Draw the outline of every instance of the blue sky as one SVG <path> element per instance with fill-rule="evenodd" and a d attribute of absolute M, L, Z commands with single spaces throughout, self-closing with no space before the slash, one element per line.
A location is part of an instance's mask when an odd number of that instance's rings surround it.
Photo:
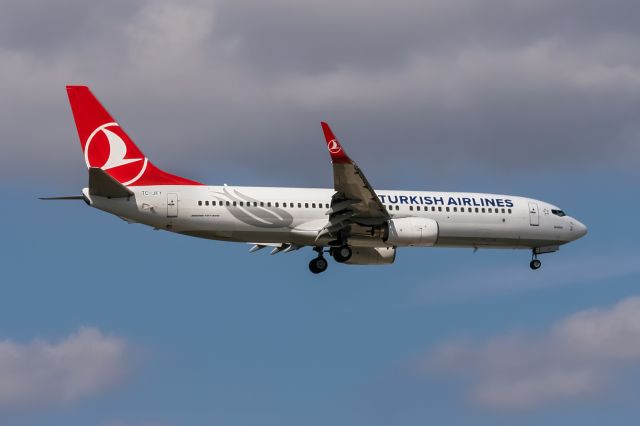
<path fill-rule="evenodd" d="M 588 237 L 544 258 L 544 267 L 536 273 L 528 269 L 528 252 L 413 249 L 401 251 L 396 264 L 387 268 L 332 266 L 322 276 L 312 276 L 305 267 L 311 253 L 303 251 L 287 255 L 248 254 L 248 246 L 192 239 L 129 224 L 87 207 L 82 202 L 41 202 L 35 196 L 60 192 L 55 185 L 5 187 L 5 218 L 11 225 L 4 232 L 5 295 L 2 299 L 3 339 L 25 344 L 36 337 L 57 343 L 81 327 L 92 327 L 127 341 L 124 378 L 105 390 L 67 403 L 43 402 L 28 408 L 12 408 L 4 415 L 9 423 L 31 425 L 50 424 L 233 424 L 421 424 L 425 421 L 453 424 L 556 424 L 565 423 L 600 424 L 604 419 L 630 425 L 638 413 L 633 362 L 593 397 L 514 410 L 478 406 L 469 397 L 471 379 L 426 372 L 419 366 L 439 344 L 464 335 L 480 341 L 516 330 L 526 333 L 542 333 L 565 316 L 593 307 L 609 307 L 636 294 L 640 269 L 634 234 L 627 231 L 639 202 L 627 196 L 634 191 L 633 174 L 584 174 L 533 179 L 525 178 L 505 184 L 490 175 L 471 179 L 474 184 L 545 195 L 589 225 Z M 367 172 L 375 180 L 375 169 Z"/>
<path fill-rule="evenodd" d="M 0 424 L 32 426 L 319 425 L 388 425 L 637 424 L 640 354 L 640 250 L 637 246 L 640 116 L 639 2 L 614 1 L 406 0 L 374 5 L 360 0 L 288 1 L 169 0 L 128 2 L 8 0 L 0 4 L 0 183 L 3 226 L 0 262 L 3 271 L 0 331 Z M 331 187 L 331 170 L 319 123 L 326 119 L 375 187 L 386 189 L 476 191 L 529 196 L 554 203 L 589 226 L 588 236 L 542 258 L 542 270 L 530 271 L 528 252 L 448 249 L 404 249 L 391 267 L 351 267 L 333 263 L 319 277 L 308 273 L 309 250 L 273 256 L 263 252 L 249 254 L 247 245 L 199 240 L 129 224 L 78 202 L 43 202 L 36 197 L 78 194 L 87 178 L 64 88 L 65 84 L 87 84 L 155 164 L 180 175 L 213 184 Z"/>

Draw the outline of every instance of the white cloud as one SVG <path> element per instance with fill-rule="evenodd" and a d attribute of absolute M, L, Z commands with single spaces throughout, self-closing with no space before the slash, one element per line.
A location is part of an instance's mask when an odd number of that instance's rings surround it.
<path fill-rule="evenodd" d="M 592 309 L 579 312 L 557 322 L 546 332 L 540 335 L 512 334 L 494 337 L 485 342 L 449 341 L 442 344 L 429 355 L 425 363 L 425 371 L 430 374 L 441 373 L 471 378 L 471 399 L 482 406 L 503 409 L 525 409 L 542 405 L 584 399 L 598 394 L 608 387 L 610 382 L 619 378 L 625 367 L 633 364 L 640 365 L 640 297 L 631 297 L 608 309 Z"/>
<path fill-rule="evenodd" d="M 63 340 L 53 343 L 37 340 L 27 344 L 22 344 L 7 340 L 0 342 L 0 408 L 11 409 L 50 404 L 60 404 L 71 403 L 83 398 L 95 395 L 107 390 L 122 382 L 126 375 L 128 354 L 130 350 L 128 343 L 120 338 L 106 335 L 94 328 L 82 327 Z"/>

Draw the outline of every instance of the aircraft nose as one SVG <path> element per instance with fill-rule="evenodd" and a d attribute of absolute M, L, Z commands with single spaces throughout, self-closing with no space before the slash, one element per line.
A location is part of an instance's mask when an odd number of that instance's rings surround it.
<path fill-rule="evenodd" d="M 574 219 L 574 224 L 573 229 L 576 236 L 576 239 L 580 238 L 587 234 L 588 231 L 587 226 L 582 223 L 581 222 Z"/>

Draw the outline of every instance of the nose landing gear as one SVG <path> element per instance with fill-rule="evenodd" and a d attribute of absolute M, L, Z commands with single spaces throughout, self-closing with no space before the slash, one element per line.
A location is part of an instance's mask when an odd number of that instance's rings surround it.
<path fill-rule="evenodd" d="M 533 249 L 532 252 L 532 259 L 530 263 L 530 267 L 532 270 L 536 270 L 540 268 L 542 264 L 540 260 L 538 260 L 537 256 L 536 249 Z"/>

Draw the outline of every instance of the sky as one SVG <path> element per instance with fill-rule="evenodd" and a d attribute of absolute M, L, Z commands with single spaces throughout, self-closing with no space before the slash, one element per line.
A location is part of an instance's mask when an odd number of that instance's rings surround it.
<path fill-rule="evenodd" d="M 0 182 L 2 194 L 0 365 L 0 425 L 130 426 L 271 425 L 493 425 L 636 424 L 640 411 L 640 258 L 636 228 L 640 151 L 640 27 L 640 3 L 628 0 L 399 0 L 393 3 L 361 0 L 157 1 L 3 0 L 0 4 Z M 88 178 L 63 86 L 86 83 L 157 166 L 180 175 L 212 184 L 331 187 L 331 169 L 319 123 L 326 119 L 375 187 L 389 189 L 476 191 L 528 196 L 554 203 L 590 227 L 588 236 L 541 258 L 543 269 L 530 271 L 528 251 L 427 248 L 400 250 L 394 266 L 354 267 L 332 263 L 322 275 L 309 274 L 310 249 L 286 254 L 248 253 L 249 246 L 190 238 L 129 224 L 78 202 L 42 202 L 36 197 L 78 194 Z"/>

